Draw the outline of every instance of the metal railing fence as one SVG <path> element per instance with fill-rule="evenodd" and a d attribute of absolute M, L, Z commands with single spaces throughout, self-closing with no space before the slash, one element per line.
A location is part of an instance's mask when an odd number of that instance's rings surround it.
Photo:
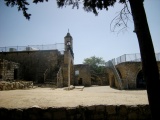
<path fill-rule="evenodd" d="M 117 58 L 115 58 L 111 60 L 114 66 L 115 65 L 116 65 L 123 62 L 141 62 L 141 57 L 140 53 L 137 53 L 133 54 L 125 54 Z M 160 61 L 160 53 L 156 53 L 155 55 L 156 59 L 156 61 Z M 106 66 L 109 66 L 108 62 L 106 62 Z"/>
<path fill-rule="evenodd" d="M 141 58 L 140 53 L 137 53 L 133 54 L 125 54 L 117 58 L 116 57 L 117 63 L 118 64 L 124 62 L 130 61 L 139 62 L 141 61 Z"/>
<path fill-rule="evenodd" d="M 56 50 L 56 49 L 62 52 L 63 50 L 64 52 L 64 43 L 58 43 L 54 44 L 42 45 L 35 45 L 21 46 L 12 46 L 4 47 L 0 47 L 0 52 L 8 52 L 23 51 L 29 51 L 44 50 Z"/>

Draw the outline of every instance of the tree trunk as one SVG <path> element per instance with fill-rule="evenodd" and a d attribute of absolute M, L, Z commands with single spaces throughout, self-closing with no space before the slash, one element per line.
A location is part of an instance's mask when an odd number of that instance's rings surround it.
<path fill-rule="evenodd" d="M 129 0 L 133 17 L 135 27 L 135 31 L 138 39 L 140 50 L 142 62 L 142 67 L 144 78 L 146 82 L 147 86 L 147 92 L 149 104 L 151 112 L 152 118 L 153 119 L 159 118 L 160 111 L 159 113 L 160 105 L 160 83 L 158 67 L 155 56 L 154 48 L 153 45 L 152 40 L 149 29 L 145 12 L 144 8 L 143 3 L 144 0 Z"/>

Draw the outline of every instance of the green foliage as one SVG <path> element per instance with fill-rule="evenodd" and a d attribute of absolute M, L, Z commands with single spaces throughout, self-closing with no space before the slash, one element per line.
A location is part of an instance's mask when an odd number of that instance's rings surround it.
<path fill-rule="evenodd" d="M 92 12 L 96 15 L 98 15 L 97 9 L 101 10 L 104 9 L 108 10 L 108 7 L 113 6 L 114 6 L 114 5 L 116 1 L 117 0 L 57 0 L 57 5 L 59 8 L 64 6 L 71 5 L 72 5 L 72 8 L 77 7 L 78 10 L 80 2 L 83 3 L 83 9 L 88 12 Z M 31 16 L 32 15 L 27 12 L 28 8 L 26 7 L 29 6 L 29 2 L 26 1 L 28 0 L 4 0 L 5 4 L 9 7 L 9 6 L 12 7 L 17 6 L 18 10 L 18 11 L 22 11 L 25 18 L 29 20 Z M 33 0 L 33 3 L 37 4 L 37 3 L 46 1 L 47 2 L 49 1 L 47 0 Z M 125 0 L 119 0 L 119 3 L 124 3 L 127 1 Z"/>
<path fill-rule="evenodd" d="M 90 65 L 90 69 L 92 73 L 97 74 L 103 73 L 104 68 L 105 64 L 105 61 L 102 59 L 104 58 L 93 56 L 89 58 L 85 58 L 83 64 L 87 64 Z"/>
<path fill-rule="evenodd" d="M 22 11 L 25 18 L 29 20 L 31 16 L 32 15 L 27 12 L 28 8 L 27 7 L 29 4 L 30 3 L 25 0 L 4 0 L 4 1 L 6 5 L 6 6 L 10 7 L 8 6 L 12 7 L 17 6 L 18 10 L 18 11 Z M 38 2 L 42 2 L 46 1 L 46 2 L 49 0 L 32 0 L 34 1 L 32 2 L 37 4 Z"/>
<path fill-rule="evenodd" d="M 84 1 L 78 0 L 57 0 L 57 3 L 58 7 L 62 7 L 68 5 L 73 5 L 73 9 L 75 7 L 79 8 L 79 3 L 82 2 L 83 2 L 83 9 L 88 12 L 92 12 L 96 15 L 98 15 L 97 9 L 100 10 L 104 9 L 108 10 L 108 7 L 114 6 L 114 4 L 115 4 L 117 0 L 82 0 Z M 127 1 L 125 0 L 119 0 L 119 3 L 124 3 Z"/>
<path fill-rule="evenodd" d="M 102 10 L 103 8 L 107 10 L 108 10 L 109 5 L 110 6 L 113 6 L 116 1 L 117 0 L 84 0 L 84 5 L 83 3 L 84 7 L 84 10 L 88 12 L 92 11 L 95 15 L 98 15 L 97 9 L 98 9 Z"/>
<path fill-rule="evenodd" d="M 26 0 L 4 0 L 7 7 L 8 5 L 8 7 L 11 6 L 12 7 L 17 6 L 19 12 L 20 11 L 22 10 L 23 11 L 23 15 L 27 18 L 25 19 L 28 19 L 29 21 L 31 14 L 27 13 L 28 8 L 26 6 L 30 5 L 29 4 Z"/>

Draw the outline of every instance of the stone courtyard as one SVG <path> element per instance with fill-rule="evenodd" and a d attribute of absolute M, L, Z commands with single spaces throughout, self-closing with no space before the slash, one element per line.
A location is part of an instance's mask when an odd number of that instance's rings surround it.
<path fill-rule="evenodd" d="M 148 104 L 147 94 L 146 90 L 119 90 L 111 88 L 108 86 L 95 86 L 93 87 L 85 87 L 82 89 L 76 88 L 72 90 L 64 90 L 64 88 L 45 88 L 39 87 L 22 90 L 21 89 L 4 91 L 0 91 L 0 107 L 11 108 L 28 108 L 33 106 L 46 107 L 75 107 L 81 105 L 81 106 L 100 105 L 139 105 Z"/>
<path fill-rule="evenodd" d="M 144 89 L 137 89 L 136 85 L 138 73 L 141 69 L 141 67 L 138 63 L 138 69 L 135 75 L 131 76 L 127 71 L 127 75 L 124 70 L 132 72 L 130 68 L 133 68 L 130 63 L 127 68 L 125 63 L 122 67 L 122 63 L 119 67 L 114 67 L 117 69 L 121 83 L 125 83 L 122 87 L 126 89 L 117 89 L 119 85 L 116 78 L 114 73 L 110 68 L 106 70 L 105 74 L 99 77 L 100 81 L 96 82 L 96 84 L 91 81 L 91 75 L 89 66 L 82 64 L 74 65 L 74 61 L 73 44 L 72 37 L 69 32 L 64 38 L 64 45 L 65 51 L 62 53 L 56 49 L 48 50 L 44 50 L 45 45 L 41 47 L 44 49 L 34 50 L 22 49 L 18 46 L 16 50 L 9 49 L 9 51 L 3 51 L 7 48 L 5 46 L 0 53 L 0 95 L 0 119 L 25 120 L 53 120 L 71 120 L 75 119 L 82 120 L 97 120 L 115 120 L 119 120 L 123 119 L 125 120 L 150 119 L 151 117 L 147 95 L 147 91 Z M 72 90 L 68 90 L 67 87 L 69 85 L 73 85 Z M 27 81 L 19 81 L 19 79 L 23 79 Z M 51 84 L 48 86 L 44 84 Z M 129 88 L 134 88 L 132 90 Z"/>
<path fill-rule="evenodd" d="M 131 120 L 138 120 L 136 119 L 142 120 L 151 119 L 151 115 L 148 103 L 147 95 L 146 90 L 119 90 L 111 88 L 108 86 L 99 86 L 85 87 L 81 86 L 77 87 L 77 86 L 72 90 L 68 90 L 65 88 L 37 87 L 33 86 L 35 87 L 27 89 L 21 90 L 23 89 L 10 90 L 0 91 L 0 118 L 4 120 L 8 119 L 17 120 L 75 120 Z"/>

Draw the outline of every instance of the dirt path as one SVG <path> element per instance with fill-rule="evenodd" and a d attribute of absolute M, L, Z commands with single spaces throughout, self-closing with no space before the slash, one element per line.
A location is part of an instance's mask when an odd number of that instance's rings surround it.
<path fill-rule="evenodd" d="M 119 90 L 113 89 L 108 86 L 99 86 L 95 87 L 84 87 L 83 91 L 79 90 L 81 89 L 76 89 L 68 91 L 61 88 L 54 89 L 48 88 L 38 88 L 26 90 L 18 90 L 0 91 L 0 107 L 13 108 L 26 108 L 31 107 L 35 105 L 42 107 L 73 107 L 81 105 L 83 106 L 92 105 L 115 105 L 119 104 L 119 105 L 123 104 L 128 105 L 147 104 L 148 104 L 147 94 L 146 90 Z"/>

